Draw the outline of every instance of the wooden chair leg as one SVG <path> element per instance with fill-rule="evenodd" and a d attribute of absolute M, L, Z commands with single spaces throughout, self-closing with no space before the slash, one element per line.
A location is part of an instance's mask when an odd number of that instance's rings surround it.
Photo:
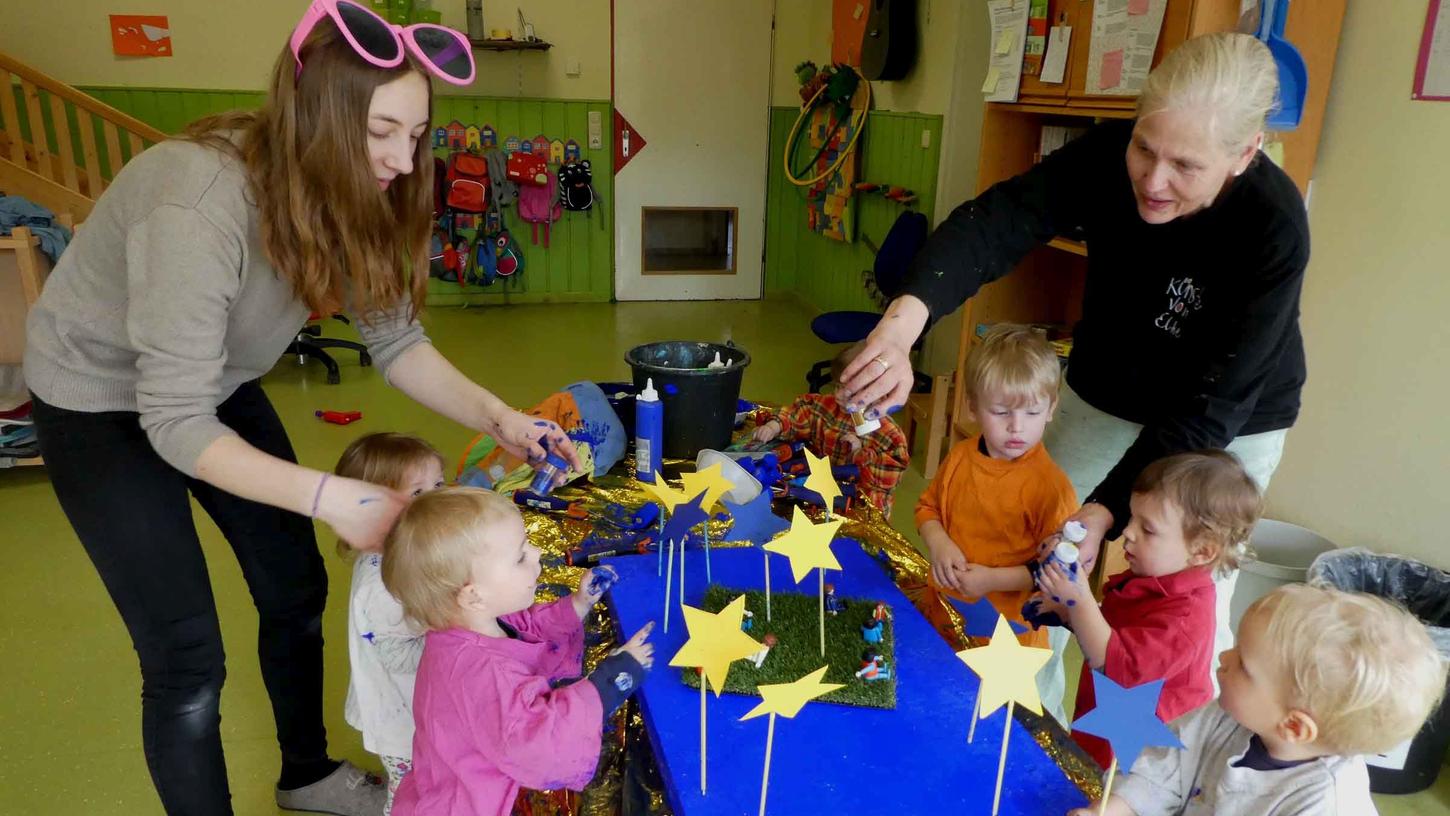
<path fill-rule="evenodd" d="M 913 454 L 915 446 L 915 434 L 917 423 L 910 404 L 892 416 L 893 416 L 908 441 L 908 455 Z"/>
<path fill-rule="evenodd" d="M 931 396 L 931 406 L 928 425 L 928 446 L 923 469 L 924 475 L 927 479 L 933 478 L 940 463 L 943 453 L 942 449 L 949 418 L 949 394 L 953 375 L 939 375 L 934 378 Z"/>

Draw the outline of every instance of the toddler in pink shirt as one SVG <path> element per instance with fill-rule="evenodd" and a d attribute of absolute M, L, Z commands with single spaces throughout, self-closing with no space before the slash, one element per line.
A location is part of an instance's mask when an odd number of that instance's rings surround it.
<path fill-rule="evenodd" d="M 618 576 L 606 566 L 585 573 L 578 592 L 549 604 L 533 603 L 540 570 L 540 552 L 527 541 L 522 517 L 511 501 L 482 489 L 458 487 L 422 494 L 405 509 L 385 545 L 382 578 L 410 618 L 429 629 L 415 682 L 413 766 L 397 792 L 392 816 L 423 814 L 509 815 L 520 788 L 580 790 L 594 777 L 605 719 L 639 686 L 653 659 L 648 624 L 582 679 L 583 618 Z"/>

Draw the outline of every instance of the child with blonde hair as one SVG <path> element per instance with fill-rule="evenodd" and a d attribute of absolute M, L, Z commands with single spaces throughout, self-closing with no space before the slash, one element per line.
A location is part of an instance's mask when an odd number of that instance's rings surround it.
<path fill-rule="evenodd" d="M 414 691 L 414 765 L 397 792 L 394 816 L 421 814 L 508 814 L 521 788 L 581 790 L 595 774 L 605 720 L 640 685 L 653 660 L 649 623 L 582 680 L 583 618 L 618 576 L 607 566 L 586 571 L 576 592 L 551 603 L 535 603 L 541 554 L 527 539 L 522 516 L 510 500 L 478 488 L 452 487 L 420 495 L 402 512 L 384 547 L 383 581 L 410 618 L 428 629 Z"/>
<path fill-rule="evenodd" d="M 1027 565 L 1036 559 L 1039 543 L 1057 531 L 1077 506 L 1075 493 L 1066 475 L 1053 461 L 1040 441 L 1056 406 L 1060 377 L 1060 363 L 1043 333 L 1025 325 L 1000 324 L 992 328 L 969 356 L 962 382 L 971 413 L 981 432 L 954 446 L 916 506 L 915 519 L 931 561 L 926 608 L 939 629 L 950 625 L 938 593 L 969 601 L 984 597 L 1009 620 L 1024 622 L 1021 609 L 1035 586 Z M 1061 720 L 1065 682 L 1060 653 L 1039 675 L 1040 694 L 1047 709 Z M 1047 646 L 1046 630 L 1026 632 L 1020 639 L 1028 645 Z"/>
<path fill-rule="evenodd" d="M 352 551 L 347 542 L 339 542 L 339 550 L 355 556 L 348 610 L 348 649 L 351 669 L 345 708 L 346 721 L 362 733 L 365 749 L 379 756 L 388 778 L 388 796 L 383 815 L 389 814 L 399 784 L 411 767 L 413 731 L 412 701 L 415 675 L 423 647 L 423 630 L 407 621 L 401 604 L 386 590 L 381 577 L 382 553 Z M 439 452 L 419 437 L 398 433 L 372 433 L 357 438 L 342 454 L 334 472 L 338 475 L 388 487 L 413 497 L 444 486 L 443 459 Z"/>
<path fill-rule="evenodd" d="M 1237 646 L 1223 653 L 1219 670 L 1220 698 L 1170 724 L 1186 747 L 1179 749 L 1149 748 L 1113 788 L 1105 811 L 1115 816 L 1280 816 L 1315 813 L 1374 815 L 1363 755 L 1381 753 L 1413 737 L 1436 708 L 1446 686 L 1446 667 L 1423 624 L 1403 609 L 1373 596 L 1305 585 L 1287 585 L 1254 602 L 1239 623 Z M 1098 805 L 1072 811 L 1072 816 L 1096 816 Z"/>
<path fill-rule="evenodd" d="M 1091 671 L 1097 669 L 1124 688 L 1164 679 L 1156 713 L 1166 723 L 1210 701 L 1215 696 L 1210 676 L 1215 630 L 1214 572 L 1236 568 L 1263 507 L 1258 487 L 1234 455 L 1218 449 L 1167 456 L 1149 465 L 1134 482 L 1130 503 L 1132 515 L 1123 537 L 1128 569 L 1105 581 L 1101 606 L 1094 601 L 1085 575 L 1071 577 L 1054 563 L 1043 569 L 1038 578 L 1045 593 L 1061 600 L 1053 606 L 1074 632 L 1084 657 L 1074 716 L 1080 718 L 1096 706 Z M 1113 757 L 1107 741 L 1075 730 L 1072 737 L 1106 769 Z"/>

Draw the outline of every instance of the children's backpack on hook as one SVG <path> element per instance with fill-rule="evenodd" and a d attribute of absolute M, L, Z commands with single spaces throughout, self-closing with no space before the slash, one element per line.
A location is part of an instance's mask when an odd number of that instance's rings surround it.
<path fill-rule="evenodd" d="M 465 152 L 454 152 L 448 159 L 446 175 L 447 185 L 446 203 L 448 208 L 459 212 L 472 213 L 480 213 L 486 210 L 490 201 L 488 189 L 489 179 L 487 161 L 481 156 Z"/>
<path fill-rule="evenodd" d="M 542 247 L 549 248 L 551 224 L 562 217 L 562 206 L 560 200 L 560 186 L 553 170 L 546 170 L 547 183 L 541 186 L 521 185 L 519 196 L 519 217 L 525 222 L 531 224 L 533 245 L 539 245 L 539 224 L 544 225 Z"/>
<path fill-rule="evenodd" d="M 592 174 L 590 160 L 583 160 L 563 165 L 558 172 L 559 198 L 564 209 L 570 211 L 589 211 L 596 202 L 596 193 L 592 186 Z"/>
<path fill-rule="evenodd" d="M 502 209 L 515 203 L 518 197 L 518 185 L 508 178 L 507 171 L 508 156 L 503 151 L 495 149 L 489 151 L 484 154 L 487 165 L 489 178 L 492 182 L 491 189 L 493 204 L 493 210 L 498 213 L 501 220 Z"/>
<path fill-rule="evenodd" d="M 492 243 L 495 248 L 497 274 L 502 277 L 506 277 L 521 273 L 524 269 L 524 257 L 517 243 L 506 228 L 492 238 Z"/>

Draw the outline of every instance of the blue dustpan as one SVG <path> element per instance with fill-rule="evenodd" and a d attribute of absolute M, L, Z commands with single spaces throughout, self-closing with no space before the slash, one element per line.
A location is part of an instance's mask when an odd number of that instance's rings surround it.
<path fill-rule="evenodd" d="M 1266 44 L 1278 68 L 1279 92 L 1279 105 L 1269 113 L 1266 125 L 1269 130 L 1284 131 L 1296 129 L 1301 121 L 1308 84 L 1307 67 L 1299 52 L 1283 35 L 1288 12 L 1289 0 L 1264 0 L 1257 37 Z"/>

